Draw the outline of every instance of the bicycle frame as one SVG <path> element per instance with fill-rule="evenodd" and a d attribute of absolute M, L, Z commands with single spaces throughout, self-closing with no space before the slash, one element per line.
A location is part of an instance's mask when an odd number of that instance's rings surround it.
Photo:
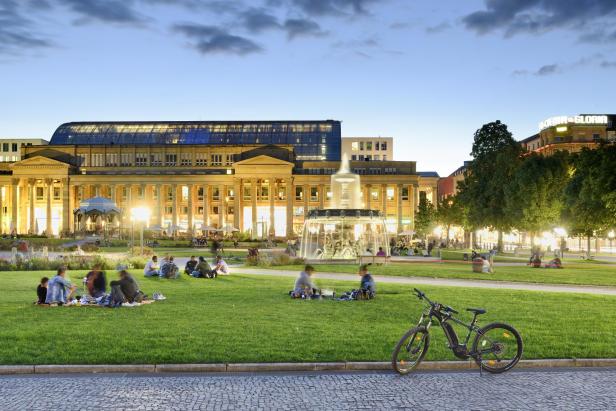
<path fill-rule="evenodd" d="M 449 348 L 451 349 L 455 356 L 461 359 L 466 359 L 470 357 L 475 357 L 478 353 L 469 352 L 467 347 L 471 336 L 474 332 L 479 334 L 480 328 L 476 325 L 477 321 L 477 314 L 475 314 L 470 324 L 468 324 L 456 318 L 450 313 L 444 313 L 440 311 L 440 304 L 436 307 L 430 306 L 428 311 L 424 310 L 416 326 L 425 326 L 428 331 L 432 324 L 433 318 L 435 318 L 443 331 L 448 341 Z M 462 326 L 468 330 L 468 333 L 465 338 L 463 344 L 459 343 L 458 335 L 451 325 L 447 322 L 450 320 Z"/>

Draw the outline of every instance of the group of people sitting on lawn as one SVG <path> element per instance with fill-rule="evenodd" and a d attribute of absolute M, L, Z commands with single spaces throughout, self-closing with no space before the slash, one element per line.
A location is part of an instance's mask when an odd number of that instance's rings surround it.
<path fill-rule="evenodd" d="M 215 278 L 219 275 L 228 275 L 230 272 L 229 267 L 221 255 L 216 255 L 213 268 L 204 257 L 191 256 L 184 269 L 184 273 L 196 278 Z M 181 276 L 180 268 L 175 264 L 173 256 L 167 256 L 163 258 L 162 264 L 159 265 L 157 256 L 153 256 L 144 269 L 144 276 L 149 277 L 170 278 L 175 279 Z"/>
<path fill-rule="evenodd" d="M 304 269 L 296 280 L 294 289 L 288 293 L 292 298 L 301 299 L 318 299 L 322 298 L 322 291 L 316 287 L 311 278 L 315 272 L 314 266 L 306 265 Z M 361 278 L 360 283 L 360 287 L 351 291 L 346 292 L 337 300 L 365 300 L 374 298 L 376 295 L 376 284 L 373 277 L 369 272 L 369 266 L 372 264 L 363 264 L 359 267 L 358 274 Z M 332 296 L 335 297 L 335 292 Z"/>
<path fill-rule="evenodd" d="M 528 265 L 534 268 L 541 268 L 542 264 L 541 255 L 538 253 L 534 253 L 530 258 Z M 554 268 L 558 269 L 563 268 L 562 264 L 562 260 L 557 256 L 551 260 L 546 264 L 545 263 L 544 268 Z"/>
<path fill-rule="evenodd" d="M 99 265 L 95 265 L 91 271 L 84 278 L 84 296 L 76 295 L 78 287 L 67 278 L 67 269 L 63 267 L 58 268 L 56 275 L 50 279 L 44 276 L 37 288 L 37 304 L 43 305 L 58 306 L 76 304 L 94 304 L 115 307 L 125 304 L 143 303 L 147 296 L 141 291 L 137 282 L 128 272 L 126 266 L 118 266 L 117 270 L 119 279 L 109 282 L 110 293 L 107 293 L 107 282 L 106 275 Z"/>

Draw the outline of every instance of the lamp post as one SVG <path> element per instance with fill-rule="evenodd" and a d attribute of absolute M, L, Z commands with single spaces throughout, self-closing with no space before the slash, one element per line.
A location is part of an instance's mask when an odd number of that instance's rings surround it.
<path fill-rule="evenodd" d="M 131 209 L 131 221 L 136 222 L 134 221 L 140 222 L 140 242 L 141 256 L 144 252 L 144 228 L 146 223 L 150 221 L 151 210 L 145 207 L 136 207 Z"/>
<path fill-rule="evenodd" d="M 614 230 L 610 230 L 612 231 L 608 232 L 608 236 L 610 245 L 610 253 L 613 253 L 612 243 L 614 238 L 616 237 L 616 234 Z"/>

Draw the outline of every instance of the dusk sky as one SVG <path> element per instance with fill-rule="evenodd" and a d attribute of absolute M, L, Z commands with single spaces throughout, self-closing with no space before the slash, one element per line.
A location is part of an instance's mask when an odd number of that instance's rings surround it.
<path fill-rule="evenodd" d="M 260 0 L 246 1 L 170 0 L 0 0 L 0 137 L 38 137 L 48 139 L 59 124 L 70 121 L 123 120 L 301 120 L 335 119 L 343 121 L 343 136 L 394 136 L 395 160 L 416 160 L 420 171 L 435 170 L 446 176 L 468 159 L 474 131 L 484 123 L 498 119 L 507 123 L 518 140 L 536 133 L 539 121 L 555 115 L 616 113 L 616 0 L 485 0 L 468 1 L 362 0 Z"/>

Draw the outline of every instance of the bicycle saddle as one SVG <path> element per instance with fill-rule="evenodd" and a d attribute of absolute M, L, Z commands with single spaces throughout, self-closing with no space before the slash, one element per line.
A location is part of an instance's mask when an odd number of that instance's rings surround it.
<path fill-rule="evenodd" d="M 472 312 L 477 315 L 485 314 L 487 311 L 485 309 L 473 308 L 467 308 L 466 310 L 470 312 Z"/>

